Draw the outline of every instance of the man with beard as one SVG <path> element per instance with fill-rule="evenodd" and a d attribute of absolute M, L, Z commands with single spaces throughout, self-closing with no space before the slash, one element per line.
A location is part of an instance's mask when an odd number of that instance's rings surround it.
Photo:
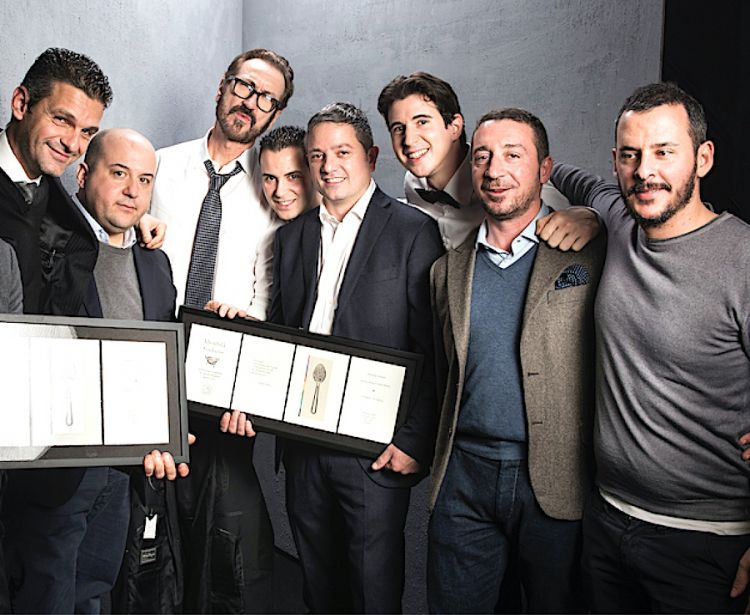
<path fill-rule="evenodd" d="M 272 240 L 272 228 L 278 222 L 264 201 L 257 152 L 253 150 L 254 140 L 275 123 L 293 93 L 293 71 L 284 57 L 265 49 L 252 49 L 235 57 L 222 77 L 216 97 L 216 121 L 205 137 L 160 150 L 158 172 L 153 195 L 152 209 L 170 228 L 164 248 L 172 263 L 178 303 L 202 307 L 211 299 L 245 308 L 250 316 L 265 320 L 271 285 L 271 251 L 263 242 Z M 178 489 L 187 555 L 185 610 L 201 612 L 270 612 L 273 537 L 270 521 L 252 462 L 253 441 L 220 433 L 218 422 L 191 418 L 191 429 L 200 442 L 192 451 L 191 478 Z"/>
<path fill-rule="evenodd" d="M 585 511 L 583 571 L 591 608 L 597 612 L 741 612 L 747 603 L 748 564 L 750 560 L 750 501 L 746 468 L 740 452 L 749 421 L 750 337 L 750 227 L 729 213 L 716 214 L 701 200 L 700 183 L 713 166 L 714 146 L 706 137 L 706 119 L 700 103 L 673 84 L 657 83 L 638 88 L 625 102 L 617 118 L 613 166 L 620 188 L 571 167 L 555 168 L 554 181 L 566 195 L 596 208 L 609 230 L 607 261 L 596 304 L 598 368 L 595 443 L 598 489 Z"/>
<path fill-rule="evenodd" d="M 604 240 L 601 236 L 576 253 L 551 248 L 536 237 L 536 222 L 551 211 L 540 195 L 552 168 L 546 131 L 540 120 L 525 110 L 510 108 L 490 112 L 479 120 L 471 144 L 472 187 L 483 203 L 484 222 L 463 244 L 436 261 L 432 271 L 432 290 L 436 337 L 444 342 L 436 350 L 438 390 L 444 392 L 433 466 L 428 537 L 428 599 L 431 613 L 492 613 L 508 566 L 516 566 L 530 612 L 580 612 L 579 565 L 583 503 L 592 483 L 591 439 L 594 401 L 594 352 L 593 303 L 603 259 Z"/>

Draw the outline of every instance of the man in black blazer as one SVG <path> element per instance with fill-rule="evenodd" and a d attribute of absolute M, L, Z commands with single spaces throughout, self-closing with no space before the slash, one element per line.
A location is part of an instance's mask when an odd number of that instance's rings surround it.
<path fill-rule="evenodd" d="M 122 559 L 129 515 L 127 475 L 110 467 L 12 473 L 5 510 L 8 530 L 5 542 L 8 556 L 12 605 L 15 612 L 99 612 L 101 595 L 113 586 Z M 169 262 L 164 253 L 139 248 L 133 228 L 148 208 L 156 165 L 155 151 L 145 137 L 133 131 L 119 129 L 101 132 L 91 143 L 84 162 L 79 166 L 77 176 L 80 189 L 67 215 L 77 223 L 78 242 L 92 246 L 95 261 L 90 271 L 81 271 L 79 259 L 67 254 L 55 263 L 55 275 L 44 287 L 50 313 L 110 318 L 168 320 L 174 319 L 175 294 Z M 157 474 L 178 472 L 170 455 L 153 452 L 146 466 L 157 466 Z M 61 306 L 70 304 L 69 289 L 82 289 L 77 308 L 64 310 Z"/>
<path fill-rule="evenodd" d="M 310 210 L 278 231 L 274 248 L 274 293 L 269 321 L 420 353 L 425 360 L 418 396 L 404 425 L 394 434 L 393 440 L 375 461 L 312 446 L 284 443 L 284 461 L 287 472 L 287 508 L 304 575 L 306 602 L 313 612 L 400 612 L 404 578 L 404 528 L 411 487 L 421 479 L 428 468 L 433 450 L 436 425 L 429 284 L 429 268 L 444 251 L 436 224 L 429 217 L 398 202 L 381 192 L 370 178 L 378 155 L 365 113 L 347 103 L 333 103 L 314 115 L 308 124 L 307 153 L 311 173 L 323 197 L 323 206 Z"/>
<path fill-rule="evenodd" d="M 56 238 L 56 248 L 64 247 L 73 256 L 73 260 L 84 267 L 92 265 L 93 243 L 75 231 L 83 228 L 68 216 L 73 207 L 57 177 L 85 151 L 91 137 L 97 131 L 104 109 L 111 102 L 112 93 L 106 77 L 95 63 L 85 56 L 68 50 L 50 48 L 37 58 L 11 96 L 11 119 L 5 130 L 0 133 L 0 236 L 15 249 L 22 282 L 24 311 L 37 314 L 42 311 L 44 282 L 57 258 L 57 252 L 48 250 L 50 242 L 41 238 Z M 40 481 L 44 474 L 39 471 L 23 471 L 11 484 L 10 489 L 29 479 L 29 493 L 33 484 L 38 497 L 56 499 L 71 486 L 69 481 L 58 481 L 53 473 L 47 474 L 50 480 Z M 84 289 L 71 287 L 69 296 L 81 298 Z M 7 511 L 12 505 L 5 496 L 3 507 Z"/>

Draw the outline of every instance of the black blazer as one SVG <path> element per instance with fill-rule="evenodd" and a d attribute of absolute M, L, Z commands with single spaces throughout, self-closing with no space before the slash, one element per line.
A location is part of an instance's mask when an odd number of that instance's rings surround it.
<path fill-rule="evenodd" d="M 36 201 L 30 207 L 26 204 L 19 190 L 4 172 L 0 169 L 0 236 L 13 246 L 16 252 L 24 290 L 24 311 L 28 313 L 49 313 L 46 292 L 58 271 L 63 258 L 68 261 L 66 267 L 77 274 L 68 283 L 62 304 L 79 306 L 85 288 L 81 283 L 82 276 L 93 269 L 97 253 L 96 239 L 84 218 L 64 189 L 58 178 L 43 176 Z"/>
<path fill-rule="evenodd" d="M 419 211 L 395 200 L 376 188 L 364 217 L 342 282 L 332 331 L 334 335 L 423 354 L 425 361 L 418 392 L 405 423 L 394 436 L 393 443 L 427 468 L 432 458 L 436 428 L 436 405 L 433 362 L 432 324 L 429 285 L 430 266 L 444 251 L 437 225 L 432 219 Z M 308 329 L 316 300 L 320 238 L 319 208 L 315 208 L 279 229 L 275 237 L 273 297 L 269 322 Z M 370 474 L 378 483 L 402 486 L 422 477 L 406 477 L 382 471 Z M 368 473 L 371 460 L 362 458 L 361 464 Z"/>
<path fill-rule="evenodd" d="M 160 250 L 148 250 L 136 244 L 133 248 L 135 266 L 143 304 L 144 320 L 173 321 L 175 317 L 176 290 L 173 284 L 170 263 L 165 253 Z M 66 502 L 75 492 L 85 472 L 84 468 L 63 468 L 65 469 L 15 470 L 9 474 L 8 500 L 18 497 L 37 504 L 50 507 L 58 506 Z M 78 309 L 68 314 L 94 318 L 102 318 L 101 305 L 92 270 L 85 279 L 86 294 Z M 72 279 L 81 264 L 74 258 L 71 262 L 62 261 L 59 272 L 62 280 Z M 50 314 L 67 315 L 58 309 L 53 305 Z M 63 289 L 53 289 L 51 296 L 62 296 Z M 80 280 L 75 281 L 76 286 L 80 286 Z"/>

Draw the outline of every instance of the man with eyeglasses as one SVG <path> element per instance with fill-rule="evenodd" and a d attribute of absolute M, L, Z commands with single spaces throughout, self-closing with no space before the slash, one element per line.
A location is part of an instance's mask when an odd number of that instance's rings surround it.
<path fill-rule="evenodd" d="M 272 280 L 270 243 L 278 220 L 264 199 L 257 151 L 253 149 L 254 141 L 275 123 L 293 93 L 293 71 L 284 57 L 265 49 L 252 49 L 235 57 L 221 79 L 216 96 L 216 121 L 205 137 L 159 150 L 159 164 L 151 208 L 170 228 L 163 248 L 171 260 L 178 303 L 202 308 L 211 299 L 244 308 L 251 317 L 265 320 Z M 186 552 L 185 612 L 271 612 L 272 526 L 252 462 L 253 440 L 220 433 L 218 422 L 191 417 L 191 429 L 201 444 L 191 451 L 191 478 L 177 490 Z"/>

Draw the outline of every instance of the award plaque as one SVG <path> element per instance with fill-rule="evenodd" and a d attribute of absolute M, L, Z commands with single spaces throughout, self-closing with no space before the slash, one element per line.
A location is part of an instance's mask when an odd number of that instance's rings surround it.
<path fill-rule="evenodd" d="M 179 316 L 185 324 L 188 343 L 185 368 L 189 411 L 217 417 L 229 410 L 239 410 L 249 415 L 255 429 L 365 456 L 377 455 L 391 442 L 394 432 L 406 418 L 421 365 L 421 357 L 415 354 L 332 336 L 318 335 L 300 330 L 242 318 L 223 319 L 210 312 L 182 307 Z"/>
<path fill-rule="evenodd" d="M 0 468 L 105 466 L 110 465 L 140 465 L 144 455 L 156 448 L 170 452 L 178 463 L 188 460 L 187 431 L 187 407 L 184 382 L 184 337 L 182 324 L 43 316 L 0 315 L 0 389 L 4 391 L 0 412 Z"/>

